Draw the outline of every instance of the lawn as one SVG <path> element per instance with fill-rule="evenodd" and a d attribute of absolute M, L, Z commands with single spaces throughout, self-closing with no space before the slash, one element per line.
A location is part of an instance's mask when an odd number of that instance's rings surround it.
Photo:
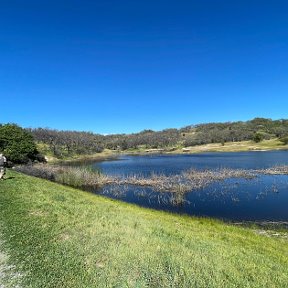
<path fill-rule="evenodd" d="M 7 174 L 8 179 L 0 182 L 0 221 L 1 255 L 7 255 L 4 265 L 11 266 L 11 271 L 0 272 L 0 287 L 15 287 L 17 281 L 23 287 L 74 287 L 234 287 L 287 287 L 288 279 L 288 243 L 287 239 L 269 237 L 257 234 L 253 229 L 236 227 L 216 220 L 182 216 L 141 208 L 134 205 L 127 204 L 25 175 L 9 170 Z"/>

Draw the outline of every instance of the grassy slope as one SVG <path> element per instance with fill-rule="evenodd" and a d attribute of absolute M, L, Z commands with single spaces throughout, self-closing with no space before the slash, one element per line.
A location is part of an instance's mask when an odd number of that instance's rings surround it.
<path fill-rule="evenodd" d="M 230 142 L 225 143 L 224 147 L 221 143 L 217 143 L 201 145 L 186 148 L 190 149 L 190 153 L 213 152 L 237 152 L 244 151 L 267 150 L 283 150 L 288 149 L 288 145 L 283 145 L 283 144 L 279 139 L 275 138 L 276 139 L 264 140 L 258 143 L 256 143 L 253 141 Z M 181 151 L 183 150 L 177 150 L 172 153 L 176 153 Z"/>
<path fill-rule="evenodd" d="M 259 143 L 255 143 L 254 141 L 227 142 L 226 142 L 224 146 L 220 143 L 213 143 L 207 144 L 188 147 L 184 148 L 179 144 L 177 148 L 170 151 L 172 147 L 167 147 L 163 153 L 174 154 L 180 154 L 184 153 L 187 154 L 192 153 L 215 152 L 240 152 L 244 151 L 271 150 L 288 150 L 288 145 L 284 145 L 279 139 L 275 138 L 276 139 L 264 140 Z M 145 147 L 140 148 L 138 149 L 134 149 L 122 151 L 123 153 L 130 154 L 148 154 Z M 188 151 L 183 152 L 183 148 Z"/>
<path fill-rule="evenodd" d="M 99 153 L 91 154 L 85 154 L 79 155 L 79 154 L 71 156 L 66 156 L 62 158 L 58 158 L 52 155 L 53 154 L 49 151 L 44 151 L 40 149 L 39 148 L 39 144 L 36 145 L 41 154 L 44 155 L 49 163 L 55 163 L 65 161 L 67 162 L 72 161 L 82 161 L 89 160 L 102 161 L 116 157 L 119 153 L 112 150 L 106 149 L 103 151 Z"/>
<path fill-rule="evenodd" d="M 230 226 L 217 221 L 180 216 L 144 209 L 38 179 L 9 171 L 7 180 L 0 183 L 0 224 L 2 237 L 6 240 L 4 247 L 6 253 L 10 254 L 12 263 L 16 264 L 18 271 L 25 275 L 23 287 L 179 287 L 287 287 L 288 279 L 288 240 L 274 239 L 259 235 L 248 229 Z"/>

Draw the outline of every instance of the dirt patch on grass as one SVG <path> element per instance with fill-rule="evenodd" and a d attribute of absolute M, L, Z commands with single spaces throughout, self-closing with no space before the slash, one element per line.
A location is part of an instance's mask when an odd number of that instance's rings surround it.
<path fill-rule="evenodd" d="M 0 236 L 0 288 L 19 288 L 21 287 L 20 282 L 22 275 L 18 273 L 15 266 L 10 264 L 9 261 L 9 255 L 5 252 L 7 251 L 3 251 L 3 242 L 1 239 L 1 233 Z"/>

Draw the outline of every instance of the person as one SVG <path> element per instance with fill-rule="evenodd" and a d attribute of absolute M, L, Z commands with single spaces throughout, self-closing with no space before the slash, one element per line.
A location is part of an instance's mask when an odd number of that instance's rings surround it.
<path fill-rule="evenodd" d="M 0 154 L 0 180 L 4 180 L 4 176 L 6 171 L 6 164 L 7 160 L 5 156 L 1 153 Z"/>

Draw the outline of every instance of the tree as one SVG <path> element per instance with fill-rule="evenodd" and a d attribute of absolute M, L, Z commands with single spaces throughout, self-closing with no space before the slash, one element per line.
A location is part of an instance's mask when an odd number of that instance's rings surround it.
<path fill-rule="evenodd" d="M 190 146 L 212 143 L 222 143 L 230 142 L 254 140 L 259 142 L 265 139 L 278 138 L 282 138 L 288 136 L 288 120 L 283 119 L 279 120 L 274 120 L 263 118 L 256 118 L 250 121 L 227 122 L 223 123 L 212 123 L 192 125 L 179 129 L 168 129 L 160 131 L 144 130 L 138 133 L 106 135 L 94 134 L 90 132 L 68 131 L 61 131 L 44 128 L 32 129 L 28 130 L 33 136 L 36 142 L 41 144 L 42 153 L 51 153 L 58 158 L 81 154 L 92 154 L 100 152 L 104 149 L 122 150 L 142 148 L 148 149 L 153 148 L 173 148 L 179 145 Z"/>
<path fill-rule="evenodd" d="M 24 164 L 30 161 L 40 160 L 44 160 L 37 150 L 36 145 L 34 142 L 33 136 L 28 132 L 24 129 L 15 124 L 6 124 L 0 126 L 0 151 L 2 151 L 9 161 L 15 163 Z"/>
<path fill-rule="evenodd" d="M 264 141 L 264 135 L 261 133 L 257 132 L 256 134 L 255 132 L 254 139 L 253 137 L 254 142 L 258 143 L 262 141 L 263 139 Z"/>
<path fill-rule="evenodd" d="M 280 141 L 285 145 L 287 145 L 288 143 L 288 136 L 285 137 L 281 138 L 280 137 Z"/>

